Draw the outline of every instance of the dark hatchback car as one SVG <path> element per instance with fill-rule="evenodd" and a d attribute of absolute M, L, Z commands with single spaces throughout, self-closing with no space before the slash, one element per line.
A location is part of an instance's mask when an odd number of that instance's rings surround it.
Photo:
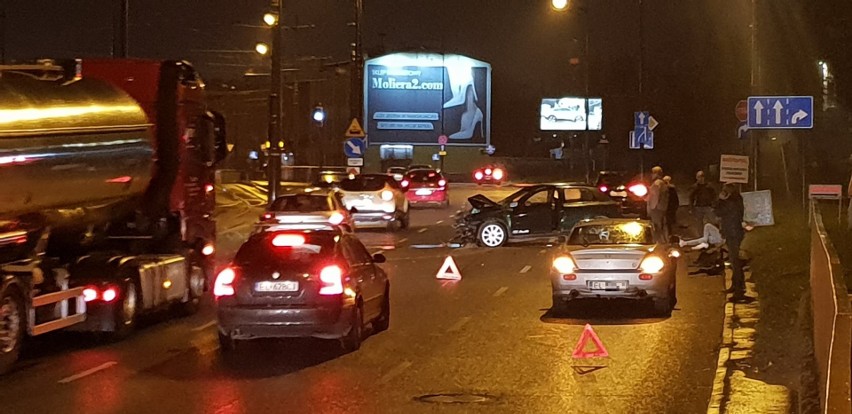
<path fill-rule="evenodd" d="M 389 282 L 386 274 L 377 264 L 386 261 L 382 254 L 370 255 L 364 245 L 355 237 L 337 230 L 301 231 L 267 232 L 254 235 L 242 245 L 232 263 L 218 275 L 213 288 L 217 306 L 220 347 L 224 352 L 233 351 L 239 341 L 258 338 L 286 338 L 309 337 L 324 339 L 339 339 L 345 351 L 354 351 L 360 347 L 365 325 L 370 322 L 375 332 L 387 330 L 390 321 Z"/>
<path fill-rule="evenodd" d="M 601 193 L 606 194 L 619 203 L 623 214 L 644 217 L 647 215 L 646 208 L 646 197 L 648 193 L 648 186 L 641 178 L 625 172 L 617 171 L 601 171 L 598 176 L 595 185 Z"/>
<path fill-rule="evenodd" d="M 522 188 L 500 201 L 495 202 L 482 195 L 477 195 L 468 199 L 473 209 L 457 218 L 456 226 L 457 232 L 456 241 L 461 243 L 474 242 L 487 247 L 499 247 L 511 241 L 516 241 L 557 236 L 568 234 L 576 223 L 584 219 L 603 217 L 620 217 L 621 213 L 618 203 L 591 186 L 580 184 L 538 184 Z"/>

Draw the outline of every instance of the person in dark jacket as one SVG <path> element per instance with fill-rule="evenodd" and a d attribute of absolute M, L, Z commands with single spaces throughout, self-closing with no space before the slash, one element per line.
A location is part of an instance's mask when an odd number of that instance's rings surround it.
<path fill-rule="evenodd" d="M 690 190 L 690 197 L 689 206 L 698 222 L 699 228 L 707 223 L 711 223 L 714 221 L 712 216 L 713 212 L 713 206 L 717 198 L 716 191 L 705 180 L 705 175 L 703 171 L 696 172 L 696 181 Z"/>
<path fill-rule="evenodd" d="M 732 287 L 726 291 L 733 294 L 732 301 L 752 301 L 753 299 L 745 295 L 746 286 L 743 265 L 740 255 L 740 247 L 745 235 L 745 231 L 743 226 L 744 208 L 743 199 L 735 185 L 729 183 L 724 185 L 714 211 L 721 223 L 721 233 L 725 238 L 732 269 Z"/>
<path fill-rule="evenodd" d="M 672 182 L 672 176 L 665 176 L 663 180 L 668 187 L 668 199 L 666 213 L 666 225 L 669 236 L 673 235 L 677 225 L 677 213 L 680 206 L 680 203 L 677 189 Z"/>

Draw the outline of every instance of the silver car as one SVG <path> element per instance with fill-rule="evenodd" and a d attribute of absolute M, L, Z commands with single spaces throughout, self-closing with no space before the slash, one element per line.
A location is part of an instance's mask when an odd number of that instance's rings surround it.
<path fill-rule="evenodd" d="M 681 254 L 667 245 L 656 243 L 650 221 L 627 219 L 594 219 L 579 222 L 572 231 L 567 242 L 553 260 L 551 267 L 551 277 L 554 311 L 562 311 L 570 300 L 586 298 L 622 298 L 653 301 L 655 312 L 665 316 L 670 315 L 676 303 L 676 285 L 677 259 Z"/>
<path fill-rule="evenodd" d="M 335 227 L 339 227 L 345 232 L 353 232 L 355 227 L 354 220 L 351 214 L 343 205 L 340 194 L 334 191 L 328 191 L 319 189 L 309 188 L 302 192 L 284 195 L 276 199 L 260 218 L 254 232 L 290 230 L 318 230 Z"/>

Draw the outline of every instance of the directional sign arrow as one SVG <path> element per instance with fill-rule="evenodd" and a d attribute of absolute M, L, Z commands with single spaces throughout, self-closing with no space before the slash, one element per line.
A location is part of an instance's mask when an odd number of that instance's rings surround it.
<path fill-rule="evenodd" d="M 648 126 L 649 130 L 653 131 L 659 124 L 657 120 L 652 116 L 650 116 L 648 122 Z"/>
<path fill-rule="evenodd" d="M 809 114 L 806 111 L 802 110 L 797 111 L 799 112 L 794 113 L 791 119 L 791 123 L 794 125 L 798 124 L 798 122 L 803 120 L 808 117 Z"/>
<path fill-rule="evenodd" d="M 756 123 L 758 124 L 762 124 L 762 119 L 763 121 L 762 114 L 763 116 L 762 111 L 764 108 L 763 104 L 759 101 L 755 103 L 754 107 L 755 111 Z"/>
<path fill-rule="evenodd" d="M 354 154 L 358 155 L 362 155 L 361 148 L 357 145 L 351 141 L 347 141 L 346 144 Z"/>
<path fill-rule="evenodd" d="M 775 111 L 775 123 L 779 126 L 782 122 L 782 111 L 784 107 L 780 100 L 776 102 L 773 108 Z"/>
<path fill-rule="evenodd" d="M 645 115 L 644 113 L 640 113 L 639 116 L 640 125 L 646 125 L 645 122 Z"/>

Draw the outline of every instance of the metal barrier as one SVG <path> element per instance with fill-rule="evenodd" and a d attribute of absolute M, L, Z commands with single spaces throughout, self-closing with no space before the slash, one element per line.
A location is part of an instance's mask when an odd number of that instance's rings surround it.
<path fill-rule="evenodd" d="M 840 260 L 828 236 L 817 202 L 812 200 L 811 211 L 810 281 L 813 315 L 813 340 L 820 385 L 820 405 L 823 413 L 840 413 L 847 414 L 852 412 L 852 357 L 852 310 Z"/>

